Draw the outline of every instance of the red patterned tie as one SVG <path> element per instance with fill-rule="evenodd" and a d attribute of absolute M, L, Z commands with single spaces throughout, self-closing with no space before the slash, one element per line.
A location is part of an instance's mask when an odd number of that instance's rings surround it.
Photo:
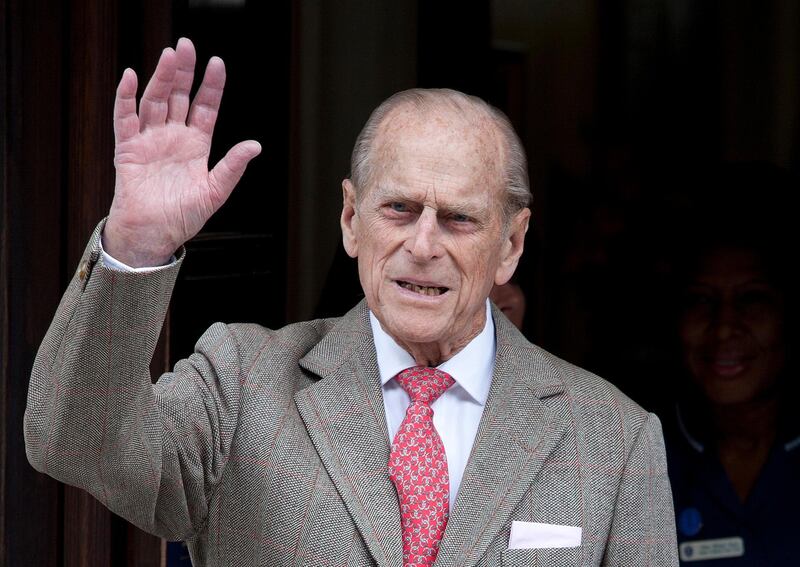
<path fill-rule="evenodd" d="M 393 441 L 389 464 L 389 474 L 397 489 L 401 510 L 404 567 L 430 567 L 437 557 L 439 543 L 444 533 L 449 513 L 449 478 L 445 450 L 441 440 L 433 425 L 433 411 L 430 405 L 455 381 L 450 375 L 434 368 L 418 366 L 404 370 L 395 377 L 398 382 L 408 394 L 411 400 L 405 417 Z"/>

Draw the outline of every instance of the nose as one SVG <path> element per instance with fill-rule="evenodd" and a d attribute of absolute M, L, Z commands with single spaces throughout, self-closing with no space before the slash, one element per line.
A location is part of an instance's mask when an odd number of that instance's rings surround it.
<path fill-rule="evenodd" d="M 425 208 L 411 228 L 411 233 L 406 240 L 404 245 L 406 249 L 416 261 L 428 261 L 436 258 L 442 255 L 441 236 L 441 228 L 439 225 L 436 211 L 430 208 Z"/>
<path fill-rule="evenodd" d="M 715 330 L 718 339 L 723 340 L 727 339 L 733 336 L 740 330 L 741 324 L 740 314 L 733 303 L 729 301 L 721 301 L 717 309 L 715 320 Z"/>

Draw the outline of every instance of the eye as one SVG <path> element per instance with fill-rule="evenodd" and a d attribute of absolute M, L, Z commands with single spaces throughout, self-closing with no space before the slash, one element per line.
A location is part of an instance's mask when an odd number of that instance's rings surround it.
<path fill-rule="evenodd" d="M 771 303 L 775 301 L 778 294 L 773 287 L 755 287 L 754 288 L 746 289 L 741 291 L 738 296 L 739 300 L 743 303 Z"/>
<path fill-rule="evenodd" d="M 410 220 L 413 216 L 416 210 L 414 205 L 415 204 L 401 201 L 388 201 L 383 204 L 381 208 L 383 215 L 388 219 L 405 222 Z"/>
<path fill-rule="evenodd" d="M 472 219 L 468 216 L 464 214 L 458 213 L 453 213 L 455 214 L 451 215 L 451 220 L 452 220 L 458 223 L 465 223 L 471 221 Z"/>
<path fill-rule="evenodd" d="M 713 305 L 715 301 L 714 297 L 709 293 L 701 291 L 688 291 L 683 298 L 683 305 L 684 309 L 689 310 L 707 309 Z"/>
<path fill-rule="evenodd" d="M 768 293 L 760 290 L 751 290 L 743 293 L 739 295 L 738 299 L 741 304 L 746 305 L 757 304 L 761 304 L 770 302 L 771 298 Z"/>
<path fill-rule="evenodd" d="M 740 292 L 734 299 L 737 308 L 744 313 L 754 314 L 774 310 L 778 307 L 780 301 L 777 293 L 771 290 L 765 289 L 751 289 Z"/>

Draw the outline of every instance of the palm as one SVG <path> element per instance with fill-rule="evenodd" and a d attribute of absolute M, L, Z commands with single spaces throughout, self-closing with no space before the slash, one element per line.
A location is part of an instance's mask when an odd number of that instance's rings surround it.
<path fill-rule="evenodd" d="M 175 51 L 165 50 L 142 98 L 138 114 L 136 110 L 136 78 L 132 71 L 126 71 L 118 88 L 115 106 L 115 150 L 116 182 L 114 199 L 104 233 L 104 243 L 108 252 L 131 265 L 146 265 L 164 261 L 182 244 L 197 233 L 209 218 L 227 199 L 250 159 L 259 153 L 261 147 L 253 141 L 239 143 L 209 172 L 208 160 L 213 130 L 225 81 L 224 64 L 217 57 L 210 61 L 194 101 L 190 105 L 189 97 L 194 71 L 194 48 L 188 40 L 181 39 Z"/>
<path fill-rule="evenodd" d="M 126 210 L 136 217 L 127 221 L 145 225 L 158 224 L 165 220 L 172 237 L 183 235 L 189 238 L 195 235 L 218 206 L 211 206 L 208 165 L 209 139 L 185 126 L 177 125 L 167 125 L 157 130 L 146 131 L 132 139 L 117 146 L 115 160 L 117 175 L 115 201 L 125 200 Z"/>

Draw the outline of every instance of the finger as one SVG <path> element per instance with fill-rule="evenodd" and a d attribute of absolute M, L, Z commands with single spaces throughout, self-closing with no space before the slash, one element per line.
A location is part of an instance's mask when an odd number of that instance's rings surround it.
<path fill-rule="evenodd" d="M 163 125 L 167 117 L 168 105 L 168 100 L 172 90 L 177 68 L 177 57 L 175 51 L 171 48 L 165 48 L 162 53 L 156 68 L 145 90 L 140 103 L 139 116 L 141 130 L 152 126 Z"/>
<path fill-rule="evenodd" d="M 114 125 L 115 140 L 117 144 L 126 141 L 136 135 L 139 131 L 139 119 L 136 113 L 136 101 L 137 79 L 136 73 L 131 68 L 126 68 L 118 85 L 115 98 L 113 119 Z"/>
<path fill-rule="evenodd" d="M 189 112 L 188 125 L 197 128 L 210 135 L 212 135 L 218 113 L 226 78 L 224 62 L 218 57 L 212 57 L 206 68 L 203 80 L 193 101 Z"/>
<path fill-rule="evenodd" d="M 216 211 L 227 199 L 242 176 L 249 162 L 261 152 L 261 145 L 252 139 L 240 143 L 231 148 L 228 152 L 209 173 L 209 184 L 212 191 L 212 200 Z"/>
<path fill-rule="evenodd" d="M 189 95 L 193 81 L 196 58 L 195 48 L 190 40 L 186 38 L 180 38 L 176 46 L 177 66 L 172 90 L 169 96 L 167 121 L 185 123 L 190 105 Z"/>

